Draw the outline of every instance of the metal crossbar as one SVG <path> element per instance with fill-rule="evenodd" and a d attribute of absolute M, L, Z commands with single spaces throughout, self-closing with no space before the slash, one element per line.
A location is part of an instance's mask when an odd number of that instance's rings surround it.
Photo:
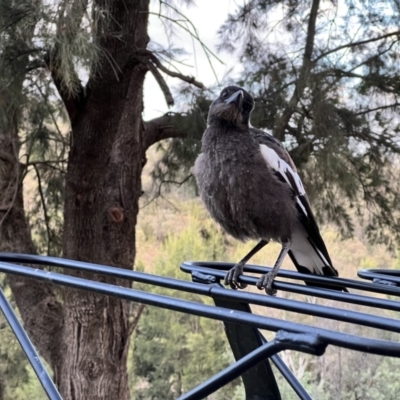
<path fill-rule="evenodd" d="M 8 253 L 0 253 L 0 272 L 27 277 L 136 302 L 222 321 L 236 360 L 232 365 L 179 398 L 185 400 L 202 399 L 241 375 L 248 400 L 259 398 L 280 399 L 280 393 L 268 361 L 272 361 L 301 399 L 312 399 L 277 354 L 282 350 L 289 349 L 321 356 L 329 344 L 367 353 L 400 358 L 400 342 L 377 339 L 322 328 L 314 326 L 255 314 L 251 312 L 250 305 L 264 306 L 359 325 L 390 332 L 400 333 L 400 320 L 367 313 L 309 303 L 244 291 L 237 291 L 225 288 L 219 282 L 233 263 L 184 262 L 180 268 L 191 275 L 193 282 L 118 268 L 58 258 Z M 400 302 L 396 300 L 371 297 L 369 293 L 379 293 L 391 296 L 400 296 L 400 270 L 360 270 L 359 276 L 373 282 L 329 277 L 323 277 L 284 270 L 280 270 L 274 286 L 277 290 L 334 300 L 344 303 L 368 306 L 371 310 L 382 309 L 400 312 Z M 89 272 L 210 297 L 215 301 L 215 307 L 201 303 L 76 277 L 20 264 L 37 265 Z M 50 399 L 62 399 L 2 290 L 0 291 L 0 307 Z M 345 286 L 363 293 L 343 293 L 338 291 L 313 287 L 313 283 L 334 286 Z M 270 268 L 248 265 L 244 272 L 267 273 Z M 273 341 L 267 342 L 259 329 L 277 332 Z M 249 285 L 255 285 L 257 278 L 243 274 L 241 281 Z M 279 277 L 289 278 L 291 282 L 280 281 Z M 295 282 L 304 280 L 308 282 L 308 286 Z M 246 343 L 241 342 L 240 337 L 246 337 Z"/>

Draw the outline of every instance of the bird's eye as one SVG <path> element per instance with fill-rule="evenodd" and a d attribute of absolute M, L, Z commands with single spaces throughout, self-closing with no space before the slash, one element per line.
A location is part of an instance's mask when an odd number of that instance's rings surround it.
<path fill-rule="evenodd" d="M 221 97 L 224 98 L 226 98 L 228 96 L 228 92 L 226 91 L 225 91 L 221 93 Z"/>

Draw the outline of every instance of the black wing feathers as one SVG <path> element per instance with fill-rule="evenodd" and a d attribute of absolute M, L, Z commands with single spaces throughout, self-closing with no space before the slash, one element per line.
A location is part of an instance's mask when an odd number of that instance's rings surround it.
<path fill-rule="evenodd" d="M 324 276 L 337 276 L 338 274 L 336 270 L 333 266 L 332 262 L 324 242 L 321 236 L 318 226 L 301 182 L 299 188 L 299 182 L 295 179 L 299 180 L 295 166 L 289 154 L 282 144 L 272 136 L 265 132 L 254 128 L 249 128 L 254 139 L 259 143 L 267 146 L 275 151 L 279 158 L 285 162 L 290 166 L 291 170 L 282 171 L 275 171 L 276 176 L 283 182 L 289 183 L 293 190 L 297 203 L 296 205 L 299 213 L 299 220 L 304 228 L 307 239 L 315 252 L 321 260 L 323 264 L 322 271 Z M 295 252 L 289 250 L 289 255 L 297 269 L 301 272 L 310 274 L 313 271 L 305 265 L 301 265 L 296 258 Z M 337 289 L 347 291 L 345 288 L 320 285 L 314 283 L 311 285 L 332 289 Z M 283 177 L 282 173 L 286 174 Z"/>

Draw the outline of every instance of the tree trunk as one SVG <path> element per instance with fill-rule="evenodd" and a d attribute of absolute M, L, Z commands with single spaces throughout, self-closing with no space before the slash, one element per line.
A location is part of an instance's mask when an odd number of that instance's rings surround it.
<path fill-rule="evenodd" d="M 146 50 L 149 39 L 147 32 L 149 0 L 97 0 L 95 6 L 99 10 L 106 10 L 96 21 L 95 35 L 103 56 L 96 68 L 92 70 L 86 88 L 80 86 L 78 75 L 72 76 L 76 83 L 77 93 L 72 94 L 65 85 L 57 64 L 59 48 L 57 44 L 49 51 L 45 61 L 70 118 L 72 131 L 65 190 L 63 254 L 66 258 L 132 269 L 135 257 L 135 231 L 141 187 L 141 174 L 147 148 L 152 144 L 168 137 L 181 137 L 183 132 L 178 132 L 167 115 L 145 123 L 141 116 L 144 78 L 150 64 L 157 68 L 156 57 Z M 129 320 L 130 302 L 69 288 L 60 289 L 62 304 L 58 301 L 49 284 L 10 275 L 9 282 L 26 328 L 39 352 L 52 366 L 56 383 L 64 400 L 83 399 L 125 400 L 129 398 L 127 363 L 129 341 L 142 309 L 138 308 L 137 318 Z M 4 134 L 0 131 L 0 251 L 35 253 L 28 224 L 24 215 L 22 184 L 22 166 L 18 159 L 18 116 L 21 112 L 17 100 L 14 120 Z M 67 272 L 72 275 L 101 281 L 121 286 L 130 286 L 129 282 L 118 279 L 73 271 Z M 78 8 L 83 19 L 88 3 L 78 0 L 72 4 Z M 169 72 L 173 75 L 198 85 L 193 79 Z M 24 77 L 22 73 L 19 83 L 21 92 Z M 57 26 L 65 27 L 62 20 Z M 149 62 L 148 56 L 154 61 L 154 65 Z M 24 64 L 21 71 L 27 71 Z"/>
<path fill-rule="evenodd" d="M 144 156 L 142 110 L 142 89 L 147 68 L 135 56 L 136 49 L 145 49 L 147 45 L 148 0 L 113 1 L 111 8 L 112 19 L 107 26 L 107 30 L 114 33 L 123 29 L 123 39 L 106 34 L 100 44 L 110 57 L 102 59 L 101 75 L 93 74 L 89 80 L 85 97 L 72 119 L 72 140 L 68 163 L 64 221 L 63 253 L 66 258 L 122 267 L 129 269 L 133 267 L 135 252 L 135 232 L 141 183 L 142 161 Z M 130 334 L 128 302 L 74 289 L 65 289 L 63 297 L 65 310 L 62 356 L 59 361 L 63 371 L 59 378 L 58 384 L 64 399 L 128 399 L 127 357 Z M 124 286 L 130 285 L 126 281 L 102 277 L 101 281 Z M 93 279 L 93 275 L 71 272 L 71 274 Z"/>

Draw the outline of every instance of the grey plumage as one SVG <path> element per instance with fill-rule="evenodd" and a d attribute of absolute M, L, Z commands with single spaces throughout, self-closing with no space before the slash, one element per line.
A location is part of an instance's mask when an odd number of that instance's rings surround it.
<path fill-rule="evenodd" d="M 208 119 L 208 126 L 202 138 L 202 152 L 195 162 L 194 171 L 201 197 L 213 219 L 221 225 L 225 231 L 237 239 L 244 241 L 251 239 L 260 241 L 255 248 L 240 261 L 227 275 L 225 281 L 233 287 L 245 287 L 238 280 L 239 275 L 243 273 L 243 266 L 251 257 L 272 239 L 282 244 L 282 249 L 274 268 L 270 273 L 262 276 L 257 285 L 260 289 L 265 288 L 268 294 L 274 294 L 272 283 L 287 252 L 298 269 L 302 272 L 336 276 L 337 272 L 333 267 L 310 207 L 300 179 L 292 160 L 282 144 L 270 135 L 250 126 L 250 117 L 254 104 L 253 98 L 243 89 L 232 85 L 222 90 L 220 97 L 211 104 Z"/>

